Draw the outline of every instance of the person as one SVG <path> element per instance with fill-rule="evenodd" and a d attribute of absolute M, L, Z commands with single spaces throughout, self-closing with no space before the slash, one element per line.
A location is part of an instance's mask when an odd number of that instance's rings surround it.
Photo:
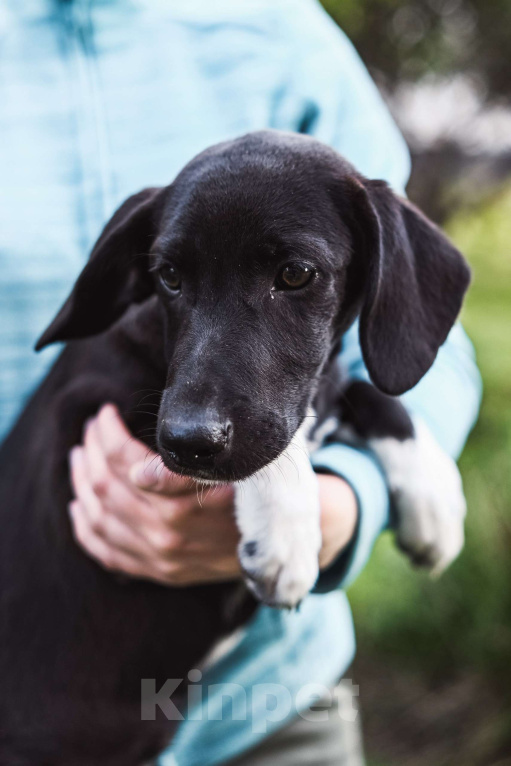
<path fill-rule="evenodd" d="M 334 147 L 368 177 L 384 179 L 402 194 L 410 171 L 406 146 L 353 47 L 315 0 L 173 0 L 24 0 L 4 0 L 0 17 L 0 263 L 0 434 L 5 434 L 59 351 L 52 348 L 35 357 L 31 347 L 67 294 L 103 224 L 126 196 L 146 186 L 165 185 L 189 159 L 208 145 L 253 130 L 267 127 L 308 133 Z M 371 452 L 341 443 L 322 447 L 311 457 L 318 472 L 322 514 L 321 574 L 316 587 L 297 612 L 288 613 L 261 606 L 241 637 L 217 659 L 189 678 L 203 690 L 159 764 L 163 766 L 208 766 L 221 763 L 272 764 L 361 764 L 363 759 L 358 720 L 351 707 L 351 693 L 337 683 L 349 668 L 355 649 L 352 621 L 344 590 L 364 567 L 378 534 L 391 525 L 390 501 L 384 475 Z M 93 558 L 111 570 L 176 586 L 240 576 L 230 487 L 201 494 L 146 458 L 148 449 L 130 437 L 119 413 L 108 403 L 86 427 L 83 444 L 74 448 L 71 459 L 75 499 L 70 508 L 76 539 Z M 471 346 L 460 326 L 455 326 L 428 375 L 402 399 L 409 410 L 424 420 L 444 450 L 458 456 L 477 414 L 481 386 Z M 341 361 L 352 377 L 367 378 L 355 327 L 344 337 Z M 312 688 L 336 691 L 333 717 L 320 715 L 329 695 L 322 694 L 314 710 Z"/>

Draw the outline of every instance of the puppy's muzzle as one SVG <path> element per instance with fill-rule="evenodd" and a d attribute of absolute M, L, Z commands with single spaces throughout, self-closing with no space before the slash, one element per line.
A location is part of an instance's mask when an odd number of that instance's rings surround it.
<path fill-rule="evenodd" d="M 230 448 L 232 437 L 232 425 L 230 421 L 218 418 L 200 417 L 192 419 L 188 417 L 184 420 L 172 418 L 164 419 L 160 425 L 158 439 L 160 449 L 179 467 L 192 473 L 196 470 L 213 469 L 219 460 L 223 459 Z"/>

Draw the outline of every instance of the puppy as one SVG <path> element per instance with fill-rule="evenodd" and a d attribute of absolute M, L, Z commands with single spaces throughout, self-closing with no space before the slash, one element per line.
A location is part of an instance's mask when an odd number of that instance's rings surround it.
<path fill-rule="evenodd" d="M 458 553 L 464 504 L 458 470 L 421 425 L 414 425 L 395 396 L 414 386 L 431 366 L 459 311 L 470 274 L 461 254 L 410 204 L 397 198 L 383 182 L 367 180 L 331 149 L 306 136 L 264 131 L 213 147 L 191 161 L 168 188 L 145 190 L 128 199 L 107 224 L 64 306 L 38 342 L 38 349 L 58 341 L 70 341 L 0 451 L 0 571 L 1 575 L 0 630 L 0 764 L 143 764 L 167 745 L 173 727 L 167 720 L 140 721 L 140 678 L 184 678 L 217 641 L 240 626 L 254 610 L 257 598 L 273 606 L 295 606 L 317 580 L 320 539 L 318 492 L 308 453 L 327 436 L 371 443 L 386 469 L 397 509 L 402 542 L 414 558 L 438 569 Z M 238 583 L 174 589 L 139 581 L 122 582 L 96 565 L 73 542 L 66 511 L 71 496 L 67 465 L 68 450 L 79 441 L 84 421 L 106 400 L 118 404 L 135 436 L 156 429 L 156 447 L 166 467 L 204 483 L 236 482 L 236 516 L 241 534 L 239 554 L 248 587 L 240 599 Z M 359 316 L 362 352 L 374 385 L 338 379 L 337 360 L 342 335 Z M 137 411 L 135 391 L 161 390 L 157 418 Z"/>

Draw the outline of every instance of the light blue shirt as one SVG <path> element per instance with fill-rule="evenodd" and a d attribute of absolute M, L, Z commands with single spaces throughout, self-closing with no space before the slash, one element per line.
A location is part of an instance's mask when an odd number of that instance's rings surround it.
<path fill-rule="evenodd" d="M 60 0 L 1 0 L 0 17 L 0 436 L 8 429 L 59 350 L 50 348 L 36 357 L 32 346 L 67 294 L 104 222 L 125 197 L 145 186 L 166 184 L 193 155 L 212 143 L 265 127 L 307 132 L 338 149 L 365 175 L 386 180 L 402 193 L 410 170 L 407 149 L 378 93 L 352 46 L 314 0 Z M 351 614 L 341 589 L 308 598 L 296 614 L 260 608 L 240 644 L 203 676 L 204 686 L 232 683 L 235 711 L 247 701 L 248 721 L 214 720 L 223 703 L 218 687 L 179 729 L 171 751 L 160 759 L 163 766 L 210 766 L 242 752 L 308 705 L 300 691 L 308 681 L 332 686 L 350 664 L 355 648 Z M 403 400 L 427 421 L 443 447 L 457 456 L 479 409 L 480 383 L 470 344 L 459 326 L 451 334 L 430 373 Z M 359 505 L 359 528 L 351 552 L 321 577 L 320 588 L 347 585 L 365 564 L 377 535 L 388 525 L 389 501 L 384 477 L 372 454 L 346 445 L 330 445 L 316 453 L 313 463 L 345 477 L 355 489 Z M 267 716 L 265 699 L 253 693 L 265 683 L 280 684 L 294 702 L 286 715 Z M 355 377 L 366 377 L 355 327 L 345 339 L 344 363 Z"/>

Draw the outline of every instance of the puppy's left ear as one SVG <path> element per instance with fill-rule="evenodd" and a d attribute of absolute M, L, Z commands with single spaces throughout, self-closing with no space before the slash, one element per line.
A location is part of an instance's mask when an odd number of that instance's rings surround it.
<path fill-rule="evenodd" d="M 145 300 L 154 291 L 154 284 L 148 269 L 148 254 L 157 232 L 163 209 L 165 188 L 150 188 L 133 195 L 124 202 L 106 225 L 93 249 L 89 260 L 79 276 L 70 295 L 55 318 L 38 341 L 35 348 L 39 350 L 54 342 L 82 338 L 102 332 L 115 322 L 131 304 Z"/>
<path fill-rule="evenodd" d="M 460 311 L 464 294 L 470 282 L 470 271 L 463 257 L 440 230 L 410 203 L 397 197 L 384 182 L 351 177 L 348 182 L 353 216 L 364 258 L 365 289 L 360 317 L 360 341 L 365 362 L 372 379 L 378 388 L 388 394 L 399 395 L 413 387 L 431 367 L 440 347 L 444 342 Z"/>

